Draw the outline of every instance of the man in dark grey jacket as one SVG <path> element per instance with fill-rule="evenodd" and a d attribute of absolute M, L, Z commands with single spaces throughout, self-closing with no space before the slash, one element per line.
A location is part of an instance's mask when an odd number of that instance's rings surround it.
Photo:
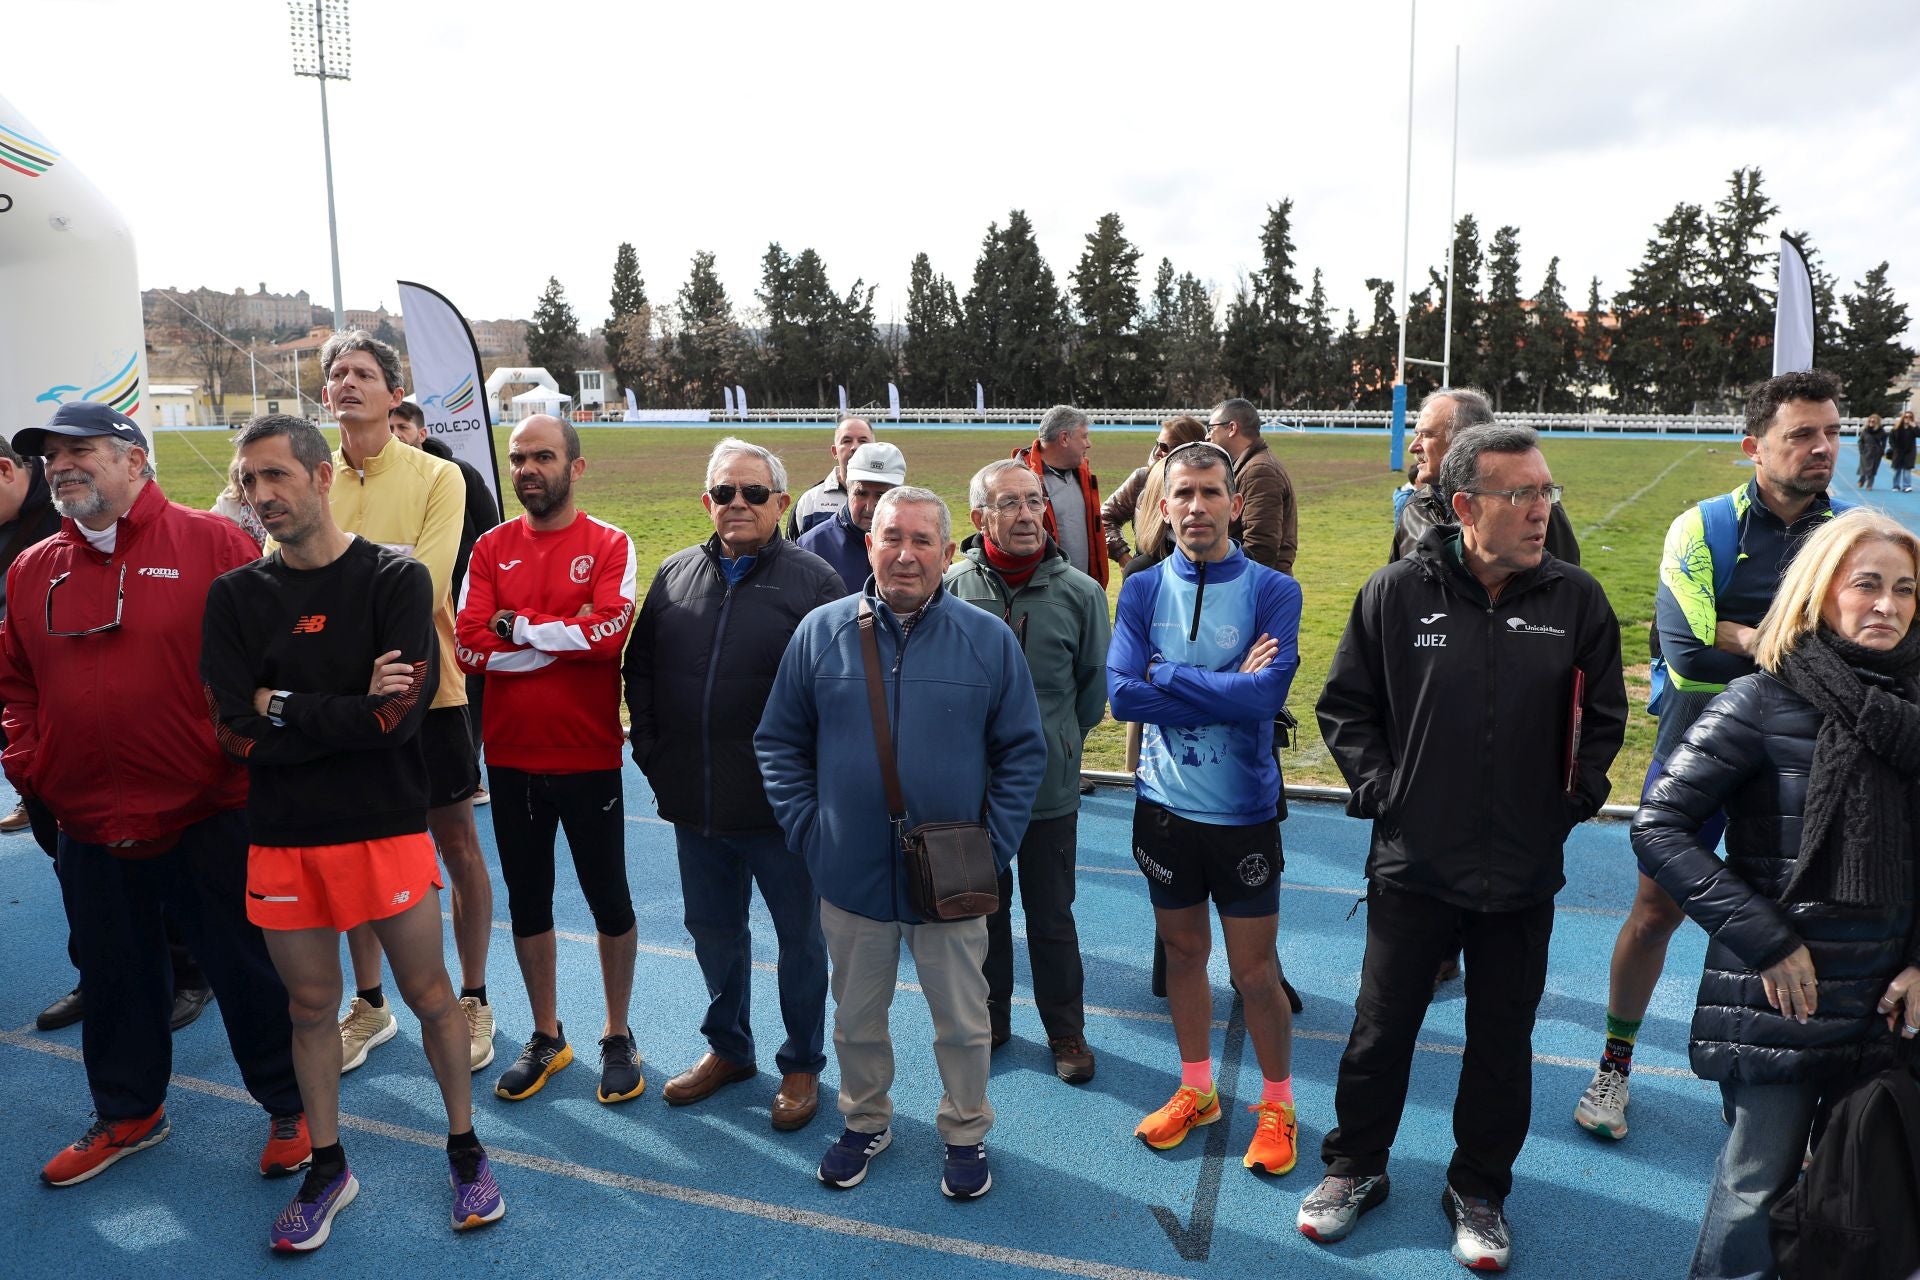
<path fill-rule="evenodd" d="M 838 574 L 824 560 L 781 539 L 777 527 L 789 501 L 785 468 L 773 453 L 731 437 L 714 446 L 702 501 L 715 526 L 715 537 L 667 558 L 653 580 L 637 618 L 623 665 L 633 758 L 648 778 L 661 816 L 674 825 L 686 922 L 711 999 L 701 1028 L 711 1050 L 662 1089 L 670 1104 L 694 1103 L 757 1072 L 750 1016 L 751 948 L 747 911 L 752 885 L 758 883 L 779 939 L 778 986 L 787 1039 L 775 1056 L 783 1081 L 771 1104 L 773 1128 L 790 1131 L 807 1125 L 817 1111 L 817 1078 L 822 1066 L 827 970 L 814 887 L 803 864 L 789 851 L 764 792 L 751 741 L 790 636 L 807 612 L 844 594 Z"/>
<path fill-rule="evenodd" d="M 1596 813 L 1608 793 L 1607 770 L 1623 740 L 1627 709 L 1617 620 L 1597 581 L 1543 549 L 1549 509 L 1560 495 L 1530 429 L 1491 425 L 1461 432 L 1452 442 L 1439 478 L 1458 523 L 1430 529 L 1414 554 L 1375 573 L 1361 589 L 1317 707 L 1324 741 L 1352 789 L 1349 813 L 1371 820 L 1367 937 L 1354 1026 L 1341 1062 L 1336 1100 L 1338 1125 L 1322 1142 L 1328 1175 L 1300 1208 L 1299 1229 L 1323 1243 L 1341 1239 L 1362 1213 L 1387 1197 L 1387 1160 L 1405 1101 L 1408 1071 L 1437 962 L 1459 940 L 1465 944 L 1468 1040 L 1454 1112 L 1455 1144 L 1442 1203 L 1454 1225 L 1454 1256 L 1470 1268 L 1505 1269 L 1511 1244 L 1503 1206 L 1529 1123 L 1532 1027 L 1544 986 L 1556 891 L 1564 884 L 1563 845 L 1572 826 Z"/>
<path fill-rule="evenodd" d="M 1035 998 L 1059 1078 L 1072 1085 L 1092 1080 L 1096 1061 L 1084 1038 L 1083 967 L 1073 913 L 1081 755 L 1086 735 L 1105 715 L 1105 664 L 1110 634 L 1107 598 L 1092 578 L 1074 568 L 1043 528 L 1046 498 L 1038 477 L 1016 460 L 989 463 L 970 483 L 971 520 L 978 532 L 963 544 L 961 560 L 945 575 L 946 590 L 1005 620 L 1013 628 L 1032 675 L 1048 747 L 1048 766 L 1017 860 Z M 1010 1040 L 1013 957 L 1010 909 L 1014 878 L 1010 870 L 1001 876 L 999 910 L 990 918 L 986 969 L 994 1045 Z"/>
<path fill-rule="evenodd" d="M 1486 394 L 1470 388 L 1445 388 L 1429 394 L 1422 404 L 1408 452 L 1418 463 L 1411 480 L 1416 487 L 1408 501 L 1396 509 L 1396 527 L 1389 563 L 1410 554 L 1431 526 L 1456 523 L 1449 504 L 1439 490 L 1438 477 L 1451 438 L 1462 430 L 1495 422 L 1494 412 Z M 1549 511 L 1545 547 L 1555 558 L 1578 566 L 1580 560 L 1578 542 L 1564 508 L 1556 502 Z"/>

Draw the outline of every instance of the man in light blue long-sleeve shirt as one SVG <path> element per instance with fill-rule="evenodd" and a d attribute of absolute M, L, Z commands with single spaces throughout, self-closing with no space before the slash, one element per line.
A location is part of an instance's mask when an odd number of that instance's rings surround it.
<path fill-rule="evenodd" d="M 1206 970 L 1211 943 L 1210 897 L 1220 917 L 1232 972 L 1265 1081 L 1256 1131 L 1243 1164 L 1281 1175 L 1294 1165 L 1295 1123 L 1290 1074 L 1291 1015 L 1275 955 L 1281 851 L 1277 818 L 1281 782 L 1273 751 L 1273 720 L 1284 705 L 1298 663 L 1299 585 L 1290 577 L 1248 560 L 1228 534 L 1241 505 L 1226 452 L 1202 441 L 1169 454 L 1163 505 L 1176 550 L 1151 572 L 1136 573 L 1122 588 L 1108 661 L 1108 689 L 1114 717 L 1144 723 L 1133 835 L 1135 860 L 1147 878 L 1158 930 L 1166 945 L 1168 998 L 1182 1060 L 1181 1084 L 1169 1104 L 1145 1118 L 1135 1133 L 1157 1150 L 1176 1146 L 1191 1129 L 1221 1118 L 1210 1053 L 1211 993 Z"/>

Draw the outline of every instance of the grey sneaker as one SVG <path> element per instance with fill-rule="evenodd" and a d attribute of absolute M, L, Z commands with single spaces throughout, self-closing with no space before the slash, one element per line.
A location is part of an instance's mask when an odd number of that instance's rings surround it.
<path fill-rule="evenodd" d="M 1594 1134 L 1615 1140 L 1623 1139 L 1628 1133 L 1626 1114 L 1629 1098 L 1629 1077 L 1624 1073 L 1602 1066 L 1596 1072 L 1574 1109 L 1573 1118 L 1579 1126 Z"/>
<path fill-rule="evenodd" d="M 1480 1271 L 1504 1271 L 1508 1266 L 1511 1250 L 1510 1230 L 1500 1202 L 1485 1198 L 1462 1196 L 1449 1185 L 1443 1193 L 1441 1206 L 1454 1231 L 1452 1256 L 1465 1267 Z"/>
<path fill-rule="evenodd" d="M 352 998 L 347 1015 L 340 1021 L 339 1028 L 342 1044 L 342 1072 L 349 1072 L 363 1065 L 370 1050 L 391 1040 L 397 1032 L 397 1024 L 388 1003 L 375 1008 L 357 995 Z"/>
<path fill-rule="evenodd" d="M 1390 1178 L 1384 1174 L 1359 1177 L 1328 1174 L 1303 1200 L 1297 1218 L 1297 1227 L 1301 1234 L 1319 1243 L 1330 1244 L 1345 1238 L 1353 1229 L 1361 1215 L 1385 1201 L 1390 1193 Z"/>
<path fill-rule="evenodd" d="M 490 1064 L 495 1058 L 493 1042 L 495 1020 L 490 1005 L 482 1003 L 478 997 L 461 997 L 458 1002 L 464 1015 L 469 1032 L 470 1048 L 470 1070 L 475 1073 Z"/>

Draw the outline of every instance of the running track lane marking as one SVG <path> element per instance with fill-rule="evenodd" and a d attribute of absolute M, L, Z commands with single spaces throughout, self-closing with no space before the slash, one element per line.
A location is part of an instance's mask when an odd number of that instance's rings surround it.
<path fill-rule="evenodd" d="M 1619 502 L 1598 520 L 1579 532 L 1578 537 L 1582 540 L 1589 539 L 1597 532 L 1605 528 L 1622 512 L 1636 503 L 1660 483 L 1670 473 L 1707 446 L 1703 443 L 1695 445 L 1660 471 L 1645 485 L 1628 497 Z"/>
<path fill-rule="evenodd" d="M 1171 1024 L 1171 1016 L 1167 1013 L 1086 1005 L 1084 1014 L 1115 1019 Z M 1595 1063 L 1593 1059 L 1535 1053 L 1532 1060 L 1537 1064 L 1590 1071 Z M 1650 1064 L 1634 1064 L 1635 1074 L 1662 1076 L 1691 1081 L 1697 1079 L 1690 1070 Z M 1292 1037 L 1345 1045 L 1349 1038 L 1348 1034 L 1303 1028 L 1295 1024 Z M 693 951 L 640 942 L 636 947 L 640 953 L 675 959 L 696 960 Z M 1463 1057 L 1464 1045 L 1417 1041 L 1416 1050 Z M 555 929 L 554 936 L 558 939 L 598 946 L 597 935 Z M 777 972 L 777 963 L 754 959 L 750 967 L 763 972 Z M 916 983 L 899 981 L 895 990 L 921 994 L 923 988 Z M 1027 1007 L 1038 1007 L 1032 998 L 1015 995 L 1011 1003 Z M 1230 1030 L 1231 1021 L 1215 1019 L 1210 1024 L 1212 1031 Z M 492 927 L 498 931 L 510 932 L 511 924 L 495 920 Z M 451 922 L 451 912 L 442 912 L 443 920 Z M 0 1033 L 0 1042 L 5 1042 L 9 1033 Z M 1345 889 L 1329 891 L 1348 893 Z"/>
<path fill-rule="evenodd" d="M 1097 1280 L 1182 1280 L 1167 1274 L 1001 1246 L 877 1224 L 634 1176 L 491 1146 L 486 1151 L 492 1162 L 689 1205 L 864 1240 L 873 1240 L 926 1251 Z M 443 1152 L 445 1136 L 399 1126 L 342 1112 L 339 1126 Z M 242 1089 L 174 1073 L 169 1086 L 252 1107 L 258 1104 Z M 17 1032 L 0 1032 L 0 1043 L 74 1062 L 81 1061 L 81 1051 L 63 1044 L 48 1043 Z"/>
<path fill-rule="evenodd" d="M 1207 1133 L 1191 1221 L 1183 1224 L 1177 1214 L 1156 1203 L 1148 1207 L 1183 1261 L 1206 1262 L 1209 1256 L 1232 1115 L 1225 1113 Z M 1246 1036 L 1243 1003 L 1237 992 L 1233 997 L 1221 1061 L 1220 1081 L 1237 1081 Z M 1216 1099 L 1219 1106 L 1234 1104 L 1230 1095 Z"/>

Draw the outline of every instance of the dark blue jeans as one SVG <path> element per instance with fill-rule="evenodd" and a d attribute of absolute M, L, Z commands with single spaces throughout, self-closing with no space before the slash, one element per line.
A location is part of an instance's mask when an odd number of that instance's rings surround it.
<path fill-rule="evenodd" d="M 773 921 L 778 942 L 778 989 L 787 1038 L 775 1057 L 780 1073 L 819 1073 L 825 1065 L 823 1043 L 828 982 L 825 944 L 819 920 L 819 901 L 802 858 L 788 850 L 780 831 L 704 836 L 687 825 L 674 826 L 682 886 L 685 922 L 711 999 L 700 1029 L 717 1055 L 735 1064 L 756 1062 L 750 1015 L 752 963 L 748 913 L 752 889 L 756 881 Z"/>
<path fill-rule="evenodd" d="M 218 1002 L 231 1048 L 249 1093 L 272 1115 L 294 1114 L 304 1110 L 293 1071 L 288 997 L 266 950 L 261 931 L 245 918 L 248 829 L 244 810 L 230 810 L 187 827 L 175 849 L 151 859 L 121 859 L 106 848 L 60 836 L 57 855 L 62 889 L 87 1004 L 83 1035 L 83 1056 L 96 1112 L 103 1121 L 146 1117 L 164 1103 L 172 1063 L 170 1022 L 174 982 L 162 911 L 173 920 L 203 969 Z"/>

